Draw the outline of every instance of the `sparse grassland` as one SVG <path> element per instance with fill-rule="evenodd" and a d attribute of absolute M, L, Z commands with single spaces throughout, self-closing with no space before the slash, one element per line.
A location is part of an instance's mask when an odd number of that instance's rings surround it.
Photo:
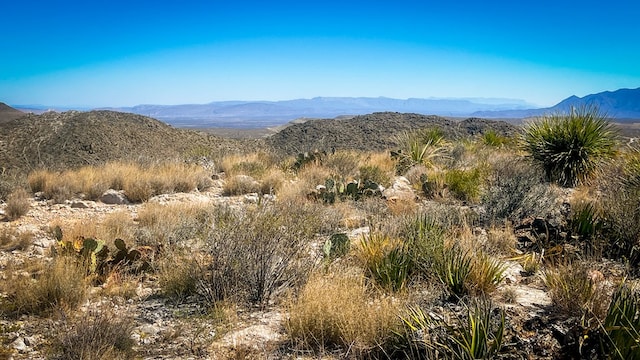
<path fill-rule="evenodd" d="M 639 232 L 640 151 L 609 144 L 608 127 L 560 117 L 543 126 L 557 142 L 573 142 L 574 130 L 592 133 L 606 129 L 603 141 L 576 143 L 595 156 L 586 168 L 564 160 L 558 164 L 544 162 L 535 146 L 517 148 L 512 134 L 487 131 L 461 139 L 433 125 L 398 135 L 386 150 L 365 151 L 342 149 L 304 153 L 289 157 L 265 150 L 218 154 L 215 174 L 203 166 L 173 161 L 143 164 L 115 162 L 60 171 L 36 170 L 27 177 L 30 190 L 39 194 L 28 212 L 14 212 L 10 195 L 1 209 L 9 220 L 0 224 L 0 324 L 47 320 L 59 332 L 41 345 L 55 358 L 223 358 L 227 357 L 288 358 L 296 357 L 370 359 L 579 358 L 587 353 L 596 358 L 630 358 L 637 354 L 638 315 Z M 98 200 L 107 189 L 121 190 L 133 204 L 114 205 L 92 204 L 86 209 L 72 209 L 68 199 Z M 525 128 L 523 138 L 532 137 L 538 128 Z M 221 308 L 231 321 L 219 321 Z M 11 345 L 0 332 L 3 349 Z M 181 192 L 194 194 L 155 195 Z M 42 216 L 48 210 L 57 216 Z"/>

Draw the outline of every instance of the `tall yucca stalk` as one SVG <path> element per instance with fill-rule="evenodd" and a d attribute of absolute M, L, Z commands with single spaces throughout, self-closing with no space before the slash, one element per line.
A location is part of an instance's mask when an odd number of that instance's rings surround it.
<path fill-rule="evenodd" d="M 555 114 L 546 116 L 525 126 L 522 136 L 523 148 L 530 153 L 531 157 L 542 165 L 548 180 L 555 182 L 562 186 L 572 187 L 584 182 L 598 169 L 603 160 L 614 156 L 617 133 L 613 125 L 607 120 L 607 116 L 599 112 L 597 107 L 591 106 L 589 107 L 573 108 L 569 114 Z"/>

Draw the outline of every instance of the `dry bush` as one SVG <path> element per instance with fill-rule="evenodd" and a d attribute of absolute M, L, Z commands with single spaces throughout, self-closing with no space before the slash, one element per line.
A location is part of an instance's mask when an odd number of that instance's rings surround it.
<path fill-rule="evenodd" d="M 5 212 L 6 215 L 9 220 L 15 220 L 27 214 L 31 206 L 30 201 L 30 196 L 24 188 L 18 188 L 13 191 L 8 195 L 6 203 Z"/>
<path fill-rule="evenodd" d="M 140 282 L 140 278 L 134 275 L 122 272 L 117 267 L 111 270 L 102 287 L 102 294 L 109 297 L 119 297 L 127 300 L 135 298 L 137 295 L 137 288 Z"/>
<path fill-rule="evenodd" d="M 19 231 L 15 228 L 11 227 L 4 227 L 0 232 L 0 250 L 5 251 L 9 251 L 19 250 L 23 251 L 27 249 L 33 243 L 34 239 L 34 233 L 27 231 Z"/>
<path fill-rule="evenodd" d="M 29 314 L 44 314 L 56 307 L 75 309 L 84 301 L 88 288 L 88 283 L 85 277 L 87 272 L 86 268 L 74 258 L 61 256 L 46 264 L 39 260 L 34 263 L 26 263 L 21 266 L 20 271 L 8 271 L 10 275 L 2 285 L 2 291 L 9 295 L 2 303 L 2 311 L 10 315 Z M 21 275 L 26 271 L 32 275 L 28 276 Z"/>
<path fill-rule="evenodd" d="M 273 168 L 266 171 L 266 172 L 259 181 L 260 185 L 260 194 L 277 194 L 280 190 L 286 180 L 286 174 L 282 170 Z"/>
<path fill-rule="evenodd" d="M 217 219 L 208 239 L 209 253 L 210 257 L 208 291 L 212 300 L 229 299 L 244 302 L 260 304 L 270 299 L 280 288 L 294 288 L 305 280 L 307 273 L 313 262 L 308 257 L 312 247 L 312 241 L 318 232 L 333 232 L 339 220 L 331 221 L 326 208 L 321 205 L 311 204 L 295 208 L 285 204 L 263 205 L 240 212 L 227 208 L 220 208 L 215 212 Z"/>
<path fill-rule="evenodd" d="M 517 241 L 514 231 L 510 223 L 506 223 L 504 227 L 492 227 L 487 230 L 487 240 L 484 249 L 487 253 L 495 255 L 508 255 L 512 254 L 516 247 Z"/>
<path fill-rule="evenodd" d="M 261 184 L 253 178 L 247 175 L 236 175 L 226 179 L 223 188 L 223 194 L 227 196 L 233 196 L 259 192 L 261 188 Z"/>
<path fill-rule="evenodd" d="M 304 167 L 297 173 L 299 181 L 307 188 L 307 192 L 313 190 L 318 185 L 324 185 L 326 180 L 331 177 L 332 173 L 329 169 L 321 165 L 313 164 L 309 164 Z"/>
<path fill-rule="evenodd" d="M 86 314 L 64 319 L 53 336 L 53 343 L 54 359 L 63 360 L 96 360 L 129 359 L 133 358 L 135 341 L 131 338 L 134 328 L 133 320 L 128 317 L 104 310 L 97 310 Z"/>
<path fill-rule="evenodd" d="M 52 182 L 56 177 L 50 172 L 46 170 L 37 170 L 30 173 L 27 178 L 27 181 L 32 192 L 43 192 L 47 188 L 48 184 Z"/>
<path fill-rule="evenodd" d="M 156 245 L 165 246 L 178 244 L 182 245 L 191 240 L 197 240 L 206 237 L 212 221 L 214 209 L 208 204 L 204 203 L 174 203 L 164 204 L 151 202 L 143 205 L 138 212 L 138 228 L 136 234 L 136 238 L 141 245 Z"/>
<path fill-rule="evenodd" d="M 97 222 L 86 220 L 75 220 L 71 222 L 66 224 L 59 221 L 54 221 L 50 224 L 50 228 L 53 229 L 57 226 L 62 230 L 62 241 L 69 242 L 73 242 L 77 239 L 84 237 L 85 238 L 97 238 L 99 233 L 99 225 Z"/>
<path fill-rule="evenodd" d="M 410 167 L 404 175 L 410 183 L 415 190 L 421 190 L 423 181 L 428 175 L 429 171 L 426 166 L 420 164 Z"/>
<path fill-rule="evenodd" d="M 341 350 L 359 358 L 370 356 L 375 357 L 377 351 L 384 349 L 399 328 L 398 307 L 388 298 L 371 295 L 361 275 L 351 274 L 346 270 L 338 273 L 325 275 L 317 274 L 311 277 L 298 296 L 289 306 L 289 318 L 285 325 L 287 332 L 298 348 L 316 351 L 319 356 L 334 350 Z"/>
<path fill-rule="evenodd" d="M 396 171 L 396 161 L 392 159 L 388 152 L 380 152 L 378 153 L 373 153 L 369 154 L 361 161 L 361 165 L 359 169 L 360 179 L 363 180 L 369 180 L 386 187 L 390 186 Z"/>

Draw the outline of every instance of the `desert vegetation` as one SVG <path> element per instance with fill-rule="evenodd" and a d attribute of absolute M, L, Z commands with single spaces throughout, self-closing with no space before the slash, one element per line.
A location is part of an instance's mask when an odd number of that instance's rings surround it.
<path fill-rule="evenodd" d="M 617 140 L 615 129 L 594 109 L 580 109 L 569 114 L 559 114 L 536 120 L 517 131 L 501 131 L 499 126 L 466 135 L 434 121 L 390 135 L 386 149 L 328 146 L 299 153 L 277 145 L 279 138 L 258 149 L 218 154 L 210 167 L 190 160 L 157 162 L 104 162 L 96 165 L 32 170 L 12 187 L 2 208 L 6 222 L 0 224 L 0 293 L 0 356 L 19 358 L 47 357 L 64 359 L 151 358 L 304 358 L 403 359 L 638 358 L 640 335 L 640 292 L 637 281 L 640 268 L 640 151 Z M 107 191 L 122 195 L 122 203 L 105 205 L 100 200 Z"/>

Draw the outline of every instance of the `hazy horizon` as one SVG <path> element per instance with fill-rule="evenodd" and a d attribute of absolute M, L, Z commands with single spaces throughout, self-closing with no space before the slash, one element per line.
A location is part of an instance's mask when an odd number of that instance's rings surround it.
<path fill-rule="evenodd" d="M 532 5 L 513 1 L 436 3 L 409 1 L 386 3 L 326 1 L 322 3 L 286 2 L 231 2 L 187 1 L 177 4 L 166 2 L 124 2 L 118 0 L 106 3 L 68 1 L 43 3 L 36 7 L 27 2 L 11 2 L 4 5 L 5 16 L 0 29 L 6 35 L 1 45 L 6 56 L 0 57 L 0 101 L 10 104 L 80 107 L 125 107 L 143 104 L 202 104 L 225 100 L 270 101 L 324 97 L 450 98 L 494 98 L 517 99 L 542 107 L 551 106 L 568 97 L 640 86 L 639 49 L 636 44 L 640 31 L 634 24 L 640 5 L 620 0 L 606 2 L 541 0 Z"/>

